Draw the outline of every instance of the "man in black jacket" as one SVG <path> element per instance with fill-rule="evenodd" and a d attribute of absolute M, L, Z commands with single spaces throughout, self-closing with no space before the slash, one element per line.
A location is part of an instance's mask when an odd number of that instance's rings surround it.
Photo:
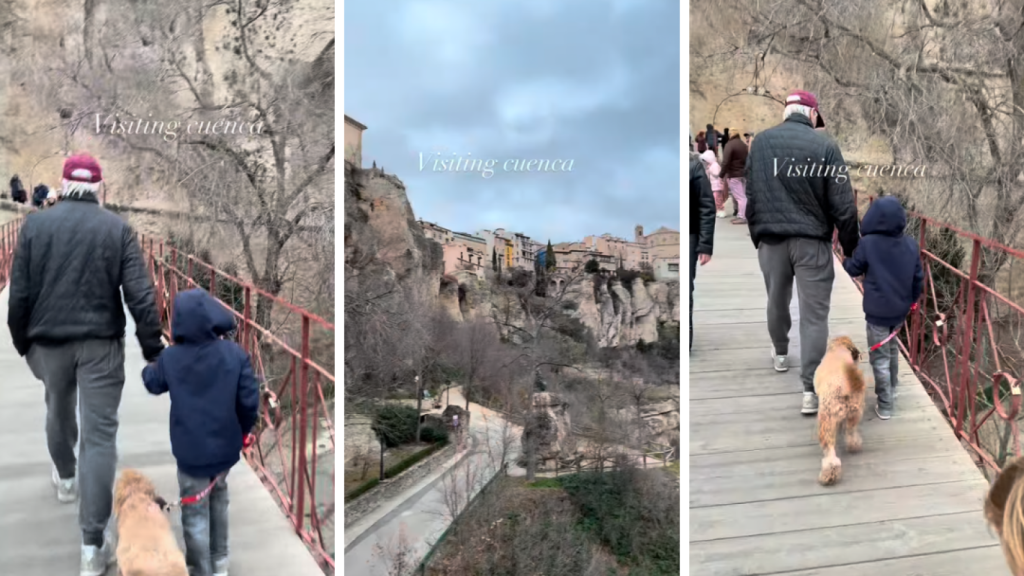
<path fill-rule="evenodd" d="M 815 96 L 797 90 L 787 98 L 783 123 L 759 134 L 753 142 L 747 161 L 747 200 L 746 215 L 752 240 L 755 245 L 768 296 L 767 313 L 768 330 L 774 346 L 772 353 L 775 371 L 788 371 L 787 359 L 791 324 L 790 306 L 795 277 L 799 298 L 801 353 L 801 375 L 804 388 L 802 414 L 817 414 L 818 402 L 813 383 L 814 373 L 825 353 L 829 333 L 828 324 L 834 269 L 830 243 L 835 229 L 845 255 L 852 255 L 858 244 L 858 217 L 847 167 L 837 144 L 825 134 L 813 129 L 824 126 Z"/>
<path fill-rule="evenodd" d="M 115 475 L 118 411 L 125 379 L 125 304 L 133 316 L 144 357 L 148 361 L 155 360 L 163 349 L 160 323 L 147 267 L 132 229 L 121 218 L 99 206 L 97 192 L 103 177 L 94 158 L 84 154 L 70 157 L 64 162 L 64 202 L 27 217 L 21 230 L 12 265 L 8 322 L 15 348 L 26 359 L 35 376 L 44 382 L 47 411 L 46 428 L 48 448 L 54 465 L 52 477 L 59 502 L 74 503 L 80 487 L 79 523 L 82 534 L 81 574 L 103 574 L 114 560 L 113 542 L 104 542 L 104 533 L 110 518 Z M 79 436 L 76 414 L 79 389 L 82 432 L 79 463 L 73 451 Z"/>
<path fill-rule="evenodd" d="M 689 169 L 690 177 L 689 183 L 690 195 L 689 242 L 690 246 L 689 263 L 690 285 L 690 342 L 689 346 L 692 351 L 693 337 L 693 298 L 694 284 L 698 260 L 702 266 L 710 262 L 712 256 L 715 225 L 715 203 L 709 180 L 706 174 L 699 154 L 691 152 Z"/>

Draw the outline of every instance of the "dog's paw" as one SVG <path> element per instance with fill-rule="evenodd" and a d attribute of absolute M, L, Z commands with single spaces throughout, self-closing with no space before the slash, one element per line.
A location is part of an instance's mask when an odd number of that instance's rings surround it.
<path fill-rule="evenodd" d="M 855 432 L 846 436 L 845 442 L 847 451 L 851 453 L 859 453 L 862 449 L 862 439 L 859 433 Z"/>
<path fill-rule="evenodd" d="M 829 486 L 834 484 L 841 478 L 841 463 L 838 458 L 832 459 L 825 458 L 822 462 L 822 468 L 819 477 L 819 483 L 825 486 Z"/>

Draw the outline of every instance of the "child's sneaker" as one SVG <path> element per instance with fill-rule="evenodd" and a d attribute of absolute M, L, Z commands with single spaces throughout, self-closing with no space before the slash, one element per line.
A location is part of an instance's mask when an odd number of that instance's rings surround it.
<path fill-rule="evenodd" d="M 880 420 L 889 420 L 892 416 L 892 408 L 883 407 L 877 404 L 876 404 L 875 408 L 876 414 Z"/>
<path fill-rule="evenodd" d="M 116 562 L 116 558 L 113 543 L 109 539 L 104 542 L 103 547 L 98 547 L 90 545 L 83 545 L 81 551 L 81 557 L 80 576 L 103 576 L 107 573 L 109 566 Z"/>
<path fill-rule="evenodd" d="M 77 497 L 77 487 L 76 476 L 69 479 L 61 479 L 55 465 L 52 470 L 52 484 L 57 490 L 57 498 L 60 503 L 71 503 L 76 501 Z"/>

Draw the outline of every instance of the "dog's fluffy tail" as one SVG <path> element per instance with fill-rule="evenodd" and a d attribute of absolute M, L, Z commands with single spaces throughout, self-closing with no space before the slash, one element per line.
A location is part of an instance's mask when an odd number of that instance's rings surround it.
<path fill-rule="evenodd" d="M 852 394 L 862 394 L 865 388 L 865 383 L 863 374 L 856 364 L 851 363 L 844 365 L 845 378 L 848 388 L 848 392 Z"/>

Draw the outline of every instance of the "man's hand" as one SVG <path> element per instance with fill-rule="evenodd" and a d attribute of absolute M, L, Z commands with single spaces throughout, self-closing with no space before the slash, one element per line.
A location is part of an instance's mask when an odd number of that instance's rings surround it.
<path fill-rule="evenodd" d="M 711 255 L 702 253 L 698 255 L 698 260 L 701 266 L 708 264 L 711 260 Z"/>

